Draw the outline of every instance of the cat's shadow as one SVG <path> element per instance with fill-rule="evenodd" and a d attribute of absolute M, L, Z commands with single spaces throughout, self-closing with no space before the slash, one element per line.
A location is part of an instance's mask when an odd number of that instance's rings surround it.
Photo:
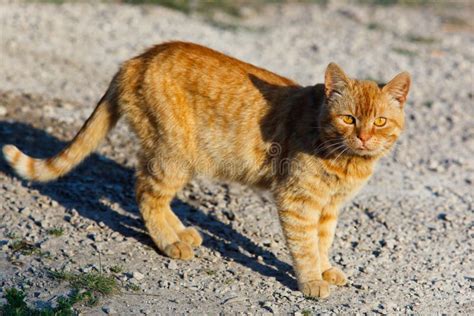
<path fill-rule="evenodd" d="M 75 209 L 81 217 L 90 219 L 98 223 L 102 222 L 111 229 L 126 237 L 134 238 L 143 244 L 154 247 L 153 243 L 147 234 L 140 218 L 134 195 L 134 171 L 102 155 L 92 154 L 81 165 L 66 176 L 56 181 L 44 184 L 38 184 L 22 181 L 23 186 L 38 190 L 42 195 L 46 195 L 69 210 Z M 280 260 L 270 251 L 254 243 L 251 239 L 218 220 L 215 216 L 203 212 L 180 200 L 176 199 L 172 204 L 173 209 L 186 225 L 199 226 L 204 238 L 204 246 L 219 252 L 223 256 L 249 268 L 265 277 L 274 277 L 284 285 L 296 291 L 296 282 L 291 274 L 292 269 L 290 265 Z M 0 148 L 7 143 L 13 144 L 30 155 L 38 157 L 46 157 L 58 151 L 64 147 L 65 143 L 43 131 L 24 123 L 0 121 Z M 0 160 L 0 172 L 14 176 L 2 156 Z M 122 214 L 113 210 L 109 205 L 117 204 L 127 212 Z M 239 246 L 255 256 L 246 255 L 238 250 Z M 226 240 L 226 245 L 236 245 L 232 247 L 224 246 L 216 237 Z M 263 258 L 263 264 L 256 260 L 256 255 Z"/>

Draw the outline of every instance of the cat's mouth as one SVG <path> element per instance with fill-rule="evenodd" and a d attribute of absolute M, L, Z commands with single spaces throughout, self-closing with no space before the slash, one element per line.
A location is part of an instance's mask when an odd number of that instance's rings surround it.
<path fill-rule="evenodd" d="M 351 148 L 352 152 L 356 155 L 361 156 L 365 156 L 365 157 L 369 156 L 371 157 L 379 155 L 383 150 L 384 149 L 376 148 L 369 148 L 365 146 L 360 146 L 362 147 L 355 148 Z"/>

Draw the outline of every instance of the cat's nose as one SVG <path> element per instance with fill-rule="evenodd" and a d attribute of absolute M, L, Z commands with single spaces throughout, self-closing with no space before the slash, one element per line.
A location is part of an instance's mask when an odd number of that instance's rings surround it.
<path fill-rule="evenodd" d="M 364 146 L 368 140 L 373 136 L 366 132 L 360 132 L 358 135 L 358 137 L 362 143 Z"/>

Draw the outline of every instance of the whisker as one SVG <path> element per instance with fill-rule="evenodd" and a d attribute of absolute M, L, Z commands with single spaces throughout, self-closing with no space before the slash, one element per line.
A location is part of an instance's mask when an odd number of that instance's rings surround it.
<path fill-rule="evenodd" d="M 350 149 L 346 147 L 343 151 L 342 150 L 340 154 L 339 152 L 339 155 L 334 159 L 334 163 L 337 163 L 338 158 L 342 156 L 341 155 L 349 150 Z"/>
<path fill-rule="evenodd" d="M 328 157 L 332 154 L 337 152 L 339 150 L 343 148 L 347 149 L 346 145 L 345 144 L 341 144 L 337 147 L 332 149 L 326 156 L 327 157 Z"/>
<path fill-rule="evenodd" d="M 313 152 L 316 153 L 321 149 L 328 149 L 334 146 L 339 145 L 343 143 L 343 140 L 337 140 L 335 143 L 331 144 L 330 145 L 325 147 L 325 145 L 326 145 L 331 142 L 335 140 L 331 139 L 320 144 Z"/>

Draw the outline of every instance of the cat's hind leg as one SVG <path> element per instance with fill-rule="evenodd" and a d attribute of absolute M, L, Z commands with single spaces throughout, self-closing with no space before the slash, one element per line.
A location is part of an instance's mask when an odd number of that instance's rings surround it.
<path fill-rule="evenodd" d="M 137 176 L 136 189 L 136 195 L 142 217 L 151 237 L 157 246 L 163 253 L 172 258 L 187 260 L 191 259 L 194 255 L 192 247 L 200 245 L 202 241 L 201 237 L 197 231 L 193 227 L 186 228 L 181 222 L 171 209 L 170 204 L 177 191 L 181 189 L 188 179 L 181 177 L 170 177 L 161 179 L 148 172 L 139 172 Z"/>

